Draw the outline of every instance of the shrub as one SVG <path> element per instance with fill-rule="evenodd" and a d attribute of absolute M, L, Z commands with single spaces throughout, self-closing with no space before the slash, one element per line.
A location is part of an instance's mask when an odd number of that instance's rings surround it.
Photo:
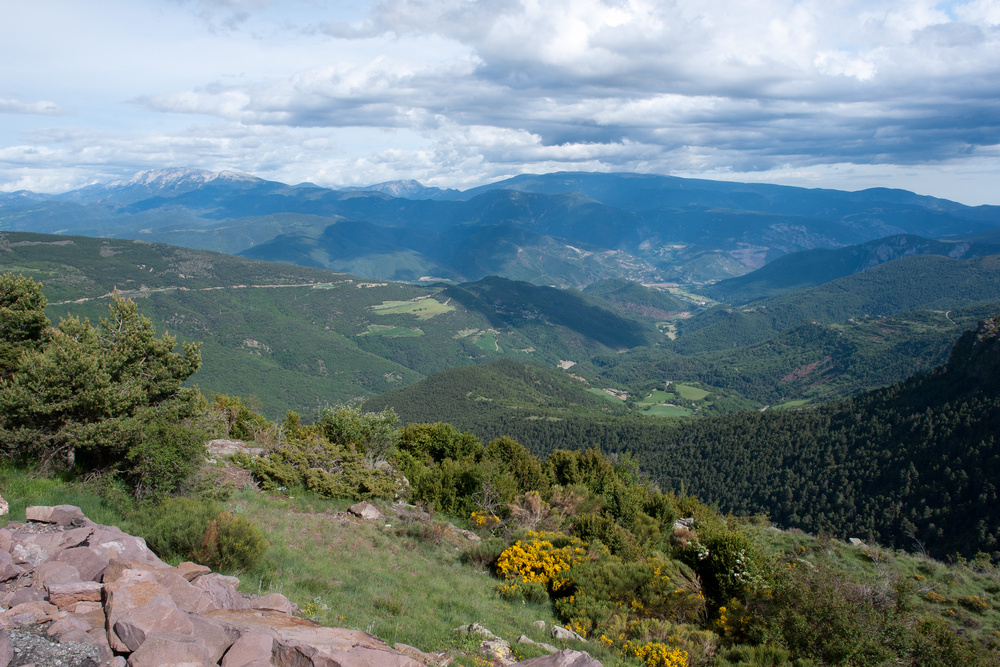
<path fill-rule="evenodd" d="M 558 533 L 544 533 L 528 532 L 525 541 L 520 540 L 500 554 L 496 568 L 499 575 L 510 581 L 537 582 L 555 593 L 567 586 L 571 581 L 566 575 L 573 566 L 582 562 L 586 554 L 583 543 L 579 539 L 568 538 Z"/>
<path fill-rule="evenodd" d="M 197 560 L 215 570 L 234 572 L 243 572 L 255 570 L 260 566 L 269 544 L 261 530 L 246 518 L 227 512 L 221 512 L 209 524 L 196 555 Z"/>

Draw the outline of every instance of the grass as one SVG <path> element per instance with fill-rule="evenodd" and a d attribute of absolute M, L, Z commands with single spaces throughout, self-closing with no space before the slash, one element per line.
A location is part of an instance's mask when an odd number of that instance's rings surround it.
<path fill-rule="evenodd" d="M 621 399 L 613 395 L 602 389 L 598 388 L 591 387 L 586 389 L 587 392 L 601 397 L 617 405 L 621 405 L 622 401 Z"/>
<path fill-rule="evenodd" d="M 641 406 L 651 406 L 663 403 L 667 401 L 675 398 L 675 394 L 659 390 L 655 390 L 642 401 L 637 404 Z"/>
<path fill-rule="evenodd" d="M 788 401 L 781 404 L 772 406 L 772 409 L 787 409 L 799 407 L 803 405 L 807 404 L 811 401 L 808 399 L 797 399 Z"/>
<path fill-rule="evenodd" d="M 495 333 L 492 331 L 485 331 L 481 336 L 476 339 L 474 343 L 477 347 L 486 351 L 495 352 L 501 351 L 498 344 Z"/>
<path fill-rule="evenodd" d="M 351 501 L 331 501 L 307 495 L 286 499 L 249 491 L 239 493 L 230 504 L 241 514 L 251 517 L 268 534 L 271 544 L 267 557 L 277 565 L 270 580 L 244 581 L 244 589 L 253 592 L 280 591 L 321 624 L 368 631 L 391 644 L 401 642 L 426 651 L 463 648 L 470 640 L 452 632 L 456 627 L 477 621 L 513 644 L 522 633 L 545 642 L 532 623 L 544 619 L 549 626 L 555 619 L 550 604 L 508 603 L 495 594 L 498 582 L 487 573 L 460 564 L 461 549 L 470 543 L 463 537 L 448 536 L 442 520 L 418 531 L 398 522 L 368 522 L 344 518 L 338 515 Z"/>
<path fill-rule="evenodd" d="M 675 384 L 676 393 L 683 399 L 695 401 L 703 400 L 710 392 L 693 386 L 682 384 Z"/>
<path fill-rule="evenodd" d="M 659 417 L 687 417 L 694 414 L 692 410 L 683 407 L 670 405 L 654 405 L 642 411 L 644 414 Z"/>
<path fill-rule="evenodd" d="M 387 301 L 380 305 L 372 306 L 372 310 L 382 315 L 397 314 L 412 314 L 420 320 L 427 320 L 444 313 L 454 311 L 456 307 L 444 304 L 432 298 L 422 298 L 417 300 L 405 301 Z"/>

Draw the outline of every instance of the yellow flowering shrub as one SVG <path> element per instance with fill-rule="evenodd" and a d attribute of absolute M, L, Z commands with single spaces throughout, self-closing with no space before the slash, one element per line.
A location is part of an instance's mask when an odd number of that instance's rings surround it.
<path fill-rule="evenodd" d="M 540 583 L 554 592 L 568 585 L 571 580 L 565 575 L 573 566 L 582 562 L 586 555 L 584 545 L 578 538 L 568 538 L 558 533 L 528 532 L 526 540 L 517 542 L 502 552 L 498 559 L 496 567 L 498 573 L 508 581 L 519 580 L 528 583 Z M 564 543 L 560 548 L 554 545 L 553 540 Z"/>
<path fill-rule="evenodd" d="M 647 643 L 634 645 L 630 643 L 626 643 L 626 651 L 642 660 L 645 667 L 688 667 L 688 653 L 678 648 L 672 648 L 660 642 Z"/>
<path fill-rule="evenodd" d="M 491 528 L 495 527 L 500 523 L 500 519 L 498 516 L 484 512 L 475 511 L 471 513 L 471 519 L 477 528 Z"/>

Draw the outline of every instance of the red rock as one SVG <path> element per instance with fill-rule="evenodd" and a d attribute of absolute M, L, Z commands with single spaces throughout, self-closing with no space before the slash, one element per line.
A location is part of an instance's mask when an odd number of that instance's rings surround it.
<path fill-rule="evenodd" d="M 292 603 L 283 595 L 279 593 L 273 593 L 251 600 L 250 603 L 251 608 L 262 610 L 269 610 L 276 611 L 288 614 L 292 614 L 297 610 L 297 606 Z"/>
<path fill-rule="evenodd" d="M 70 615 L 52 622 L 46 630 L 46 635 L 50 637 L 61 636 L 69 632 L 77 630 L 85 634 L 94 628 L 83 619 Z"/>
<path fill-rule="evenodd" d="M 103 554 L 87 546 L 81 546 L 62 550 L 53 557 L 55 560 L 69 564 L 76 568 L 79 573 L 81 581 L 101 581 L 103 573 L 110 560 Z"/>
<path fill-rule="evenodd" d="M 248 601 L 241 596 L 231 582 L 235 579 L 238 585 L 239 580 L 233 577 L 227 577 L 214 573 L 201 576 L 194 581 L 193 585 L 205 591 L 218 609 L 247 609 L 250 605 Z"/>
<path fill-rule="evenodd" d="M 115 627 L 118 621 L 131 611 L 150 606 L 177 607 L 166 591 L 156 580 L 152 573 L 130 570 L 120 579 L 112 583 L 104 584 L 105 612 L 107 619 L 106 625 L 109 644 L 114 651 L 132 650 L 116 634 Z"/>
<path fill-rule="evenodd" d="M 14 654 L 13 648 L 10 645 L 4 630 L 0 629 L 0 665 L 6 666 L 13 660 Z"/>
<path fill-rule="evenodd" d="M 59 505 L 57 506 L 31 506 L 26 508 L 26 517 L 27 521 L 50 523 L 62 526 L 77 525 L 85 525 L 88 521 L 79 507 L 68 505 Z"/>
<path fill-rule="evenodd" d="M 211 594 L 203 589 L 192 584 L 173 569 L 167 570 L 157 570 L 153 572 L 158 583 L 165 588 L 179 609 L 188 612 L 200 614 L 206 611 L 219 608 Z"/>
<path fill-rule="evenodd" d="M 53 585 L 57 585 L 75 583 L 79 583 L 81 580 L 78 570 L 74 567 L 66 563 L 54 560 L 48 560 L 37 565 L 32 576 L 36 585 L 48 587 Z"/>
<path fill-rule="evenodd" d="M 208 653 L 203 641 L 191 636 L 165 632 L 151 634 L 139 649 L 130 655 L 128 662 L 129 667 L 209 667 L 213 664 L 209 659 Z"/>
<path fill-rule="evenodd" d="M 184 577 L 187 581 L 191 582 L 203 575 L 212 573 L 212 570 L 206 566 L 186 561 L 187 562 L 182 562 L 175 567 L 177 573 Z"/>
<path fill-rule="evenodd" d="M 193 636 L 204 641 L 210 660 L 216 664 L 239 637 L 238 632 L 225 628 L 221 625 L 196 614 L 188 614 L 193 626 Z"/>
<path fill-rule="evenodd" d="M 153 563 L 165 567 L 167 566 L 150 550 L 142 538 L 128 535 L 116 527 L 100 526 L 95 526 L 93 533 L 88 542 L 89 546 L 105 556 L 110 560 L 118 558 L 131 559 Z"/>
<path fill-rule="evenodd" d="M 43 601 L 34 601 L 16 605 L 4 612 L 4 616 L 8 618 L 15 618 L 26 614 L 33 618 L 32 623 L 38 623 L 50 620 L 59 612 L 55 606 Z"/>
<path fill-rule="evenodd" d="M 118 616 L 113 625 L 114 633 L 126 648 L 122 650 L 135 651 L 145 642 L 147 637 L 155 632 L 169 632 L 184 635 L 193 635 L 194 629 L 192 622 L 185 613 L 175 607 L 170 607 L 162 605 L 148 605 L 126 611 Z M 114 649 L 114 643 L 109 636 L 109 641 Z"/>
<path fill-rule="evenodd" d="M 11 580 L 25 573 L 25 569 L 16 564 L 10 554 L 6 551 L 0 549 L 0 582 Z"/>
<path fill-rule="evenodd" d="M 102 584 L 91 581 L 51 585 L 47 586 L 49 602 L 62 610 L 81 602 L 100 602 L 102 595 Z"/>
<path fill-rule="evenodd" d="M 266 634 L 248 632 L 239 638 L 224 656 L 221 662 L 221 667 L 263 667 L 271 665 L 271 657 L 273 649 L 274 639 Z"/>

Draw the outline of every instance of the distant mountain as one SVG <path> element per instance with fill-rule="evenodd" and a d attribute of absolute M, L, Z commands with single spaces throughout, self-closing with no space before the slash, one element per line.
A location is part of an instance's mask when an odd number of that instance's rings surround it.
<path fill-rule="evenodd" d="M 1000 302 L 1000 255 L 961 260 L 937 255 L 912 255 L 877 265 L 867 270 L 819 285 L 740 307 L 717 306 L 690 319 L 678 323 L 679 337 L 673 344 L 675 350 L 684 354 L 710 350 L 718 350 L 757 343 L 772 337 L 780 331 L 804 322 L 840 322 L 863 315 L 881 317 L 920 309 L 941 311 L 974 304 Z"/>
<path fill-rule="evenodd" d="M 443 189 L 435 187 L 427 187 L 415 180 L 396 180 L 365 186 L 353 186 L 340 188 L 341 191 L 356 191 L 379 192 L 396 198 L 417 199 L 454 199 L 460 196 L 460 191 L 452 189 Z"/>
<path fill-rule="evenodd" d="M 938 241 L 910 235 L 897 235 L 835 250 L 818 249 L 795 252 L 778 258 L 754 272 L 700 288 L 700 293 L 722 302 L 738 305 L 773 296 L 792 290 L 816 286 L 843 277 L 861 272 L 885 262 L 913 255 L 933 254 L 958 259 L 967 259 L 1000 253 L 1000 233 L 992 241 L 964 240 Z"/>
<path fill-rule="evenodd" d="M 1000 228 L 1000 207 L 972 207 L 902 191 L 878 189 L 847 192 L 633 174 L 565 173 L 520 176 L 462 192 L 427 188 L 412 180 L 335 191 L 308 184 L 291 186 L 236 173 L 175 169 L 140 173 L 133 178 L 53 196 L 18 193 L 0 197 L 0 229 L 141 239 L 353 271 L 369 278 L 408 280 L 437 276 L 468 282 L 493 274 L 540 284 L 582 287 L 603 279 L 620 278 L 648 283 L 705 283 L 742 275 L 788 254 L 811 249 L 834 249 L 901 234 L 930 238 L 985 233 Z M 481 243 L 492 238 L 499 249 L 493 253 Z"/>

